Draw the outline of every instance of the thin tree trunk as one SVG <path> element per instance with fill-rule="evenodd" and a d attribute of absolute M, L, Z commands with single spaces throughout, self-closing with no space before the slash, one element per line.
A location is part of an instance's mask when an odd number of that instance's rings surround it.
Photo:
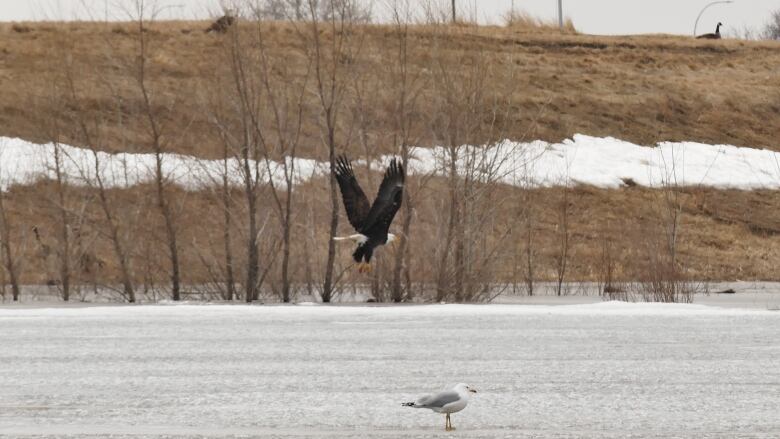
<path fill-rule="evenodd" d="M 560 233 L 559 242 L 557 272 L 557 296 L 562 296 L 562 287 L 565 277 L 567 267 L 569 247 L 569 233 L 570 235 L 569 224 L 568 187 L 568 180 L 563 189 L 563 198 L 561 202 L 559 214 L 559 229 Z"/>
<path fill-rule="evenodd" d="M 60 148 L 58 143 L 54 143 L 54 148 L 56 181 L 58 196 L 58 200 L 59 204 L 57 208 L 60 218 L 60 250 L 59 254 L 60 264 L 60 277 L 62 292 L 62 297 L 64 301 L 69 301 L 70 295 L 70 280 L 71 276 L 70 261 L 70 253 L 69 218 L 65 203 L 66 201 L 65 187 L 63 183 L 61 164 Z"/>
<path fill-rule="evenodd" d="M 247 199 L 248 219 L 247 260 L 247 277 L 245 289 L 245 299 L 248 304 L 257 298 L 258 280 L 258 267 L 259 261 L 257 220 L 256 216 L 257 210 L 257 203 L 255 191 L 255 185 L 252 180 L 252 176 L 248 149 L 248 145 L 243 148 L 243 157 L 245 180 L 245 187 Z"/>
<path fill-rule="evenodd" d="M 156 157 L 156 164 L 157 168 L 156 175 L 157 196 L 158 206 L 164 218 L 166 230 L 168 248 L 171 266 L 172 297 L 175 302 L 181 300 L 180 293 L 180 270 L 177 241 L 177 234 L 174 222 L 168 201 L 165 194 L 164 185 L 164 178 L 162 172 L 162 156 L 159 148 L 155 155 Z"/>
<path fill-rule="evenodd" d="M 143 24 L 143 17 L 141 16 L 138 21 L 139 27 L 139 39 L 138 70 L 136 79 L 143 101 L 145 115 L 149 124 L 149 132 L 154 150 L 156 163 L 156 171 L 155 178 L 157 198 L 157 204 L 164 219 L 171 269 L 172 297 L 174 301 L 180 301 L 180 269 L 177 240 L 177 232 L 171 209 L 165 191 L 165 178 L 162 168 L 163 151 L 162 134 L 152 104 L 146 80 L 147 73 L 146 68 L 147 57 L 146 34 Z"/>
<path fill-rule="evenodd" d="M 285 217 L 286 219 L 283 228 L 283 249 L 282 272 L 282 296 L 283 302 L 287 303 L 290 302 L 291 297 L 290 290 L 289 270 L 290 250 L 290 230 L 291 226 L 290 221 L 290 204 L 289 200 L 290 194 L 288 193 L 288 198 Z"/>
<path fill-rule="evenodd" d="M 128 301 L 133 304 L 136 300 L 132 280 L 130 273 L 128 259 L 119 234 L 119 229 L 113 216 L 105 190 L 102 184 L 102 179 L 97 177 L 99 186 L 98 191 L 102 209 L 109 227 L 109 233 L 113 246 L 114 252 L 120 267 L 120 272 L 122 280 L 124 294 Z M 96 168 L 98 168 L 96 157 Z M 97 152 L 93 155 L 97 156 Z"/>
<path fill-rule="evenodd" d="M 411 119 L 408 115 L 410 108 L 415 108 L 414 97 L 410 89 L 410 80 L 408 70 L 408 26 L 407 21 L 409 10 L 395 3 L 394 16 L 395 23 L 398 33 L 398 54 L 399 78 L 395 82 L 399 83 L 398 107 L 396 111 L 397 115 L 397 130 L 400 135 L 403 171 L 408 173 L 409 157 L 409 143 Z M 412 217 L 412 210 L 410 189 L 406 186 L 403 193 L 403 211 L 402 230 L 395 258 L 392 276 L 391 292 L 392 300 L 397 303 L 404 300 L 404 292 L 402 286 L 402 275 L 405 269 L 408 279 L 408 239 L 411 227 Z M 407 286 L 406 295 L 409 299 L 410 292 Z"/>
<path fill-rule="evenodd" d="M 224 224 L 223 235 L 225 255 L 226 291 L 226 300 L 231 301 L 236 297 L 235 288 L 235 281 L 233 267 L 233 260 L 231 238 L 232 215 L 231 211 L 230 192 L 228 173 L 228 167 L 227 146 L 224 146 L 224 153 L 223 186 L 222 194 L 224 214 Z"/>
<path fill-rule="evenodd" d="M 84 119 L 84 115 L 82 111 L 76 111 L 76 123 L 86 145 L 90 146 L 93 156 L 95 177 L 100 205 L 108 226 L 113 249 L 119 265 L 121 279 L 123 286 L 123 292 L 129 303 L 134 303 L 136 299 L 130 271 L 130 264 L 124 247 L 121 240 L 119 230 L 119 226 L 113 215 L 102 178 L 98 151 L 94 149 L 97 142 L 94 142 Z M 67 72 L 67 79 L 69 94 L 71 101 L 71 105 L 78 107 L 79 102 L 77 97 L 76 88 L 72 73 L 69 69 Z"/>
<path fill-rule="evenodd" d="M 17 266 L 15 261 L 12 247 L 10 243 L 10 225 L 6 213 L 3 193 L 0 189 L 0 238 L 5 256 L 5 268 L 8 273 L 12 289 L 12 298 L 15 302 L 19 300 L 20 296 L 20 289 L 18 281 Z"/>
<path fill-rule="evenodd" d="M 407 240 L 410 230 L 412 215 L 410 196 L 408 190 L 404 190 L 403 202 L 404 208 L 403 213 L 402 230 L 397 251 L 395 255 L 395 261 L 393 273 L 391 293 L 393 302 L 399 303 L 404 299 L 403 289 L 401 283 L 402 272 L 404 268 L 404 262 L 407 255 L 407 248 L 408 244 Z M 407 146 L 403 144 L 403 153 L 402 162 L 404 170 L 408 169 L 408 153 Z"/>
<path fill-rule="evenodd" d="M 326 264 L 326 269 L 322 297 L 322 301 L 326 303 L 330 302 L 332 298 L 333 288 L 333 276 L 335 264 L 336 249 L 334 238 L 337 232 L 338 224 L 339 201 L 336 186 L 336 181 L 333 175 L 333 169 L 335 169 L 335 146 L 333 142 L 330 142 L 329 155 L 331 169 L 330 182 L 331 218 L 329 232 L 328 252 Z"/>
<path fill-rule="evenodd" d="M 439 265 L 439 271 L 437 283 L 437 292 L 436 301 L 443 301 L 451 292 L 451 285 L 447 281 L 450 271 L 448 265 L 449 254 L 455 235 L 455 231 L 458 220 L 458 214 L 457 181 L 457 155 L 453 149 L 450 159 L 450 203 L 449 216 L 445 241 Z"/>

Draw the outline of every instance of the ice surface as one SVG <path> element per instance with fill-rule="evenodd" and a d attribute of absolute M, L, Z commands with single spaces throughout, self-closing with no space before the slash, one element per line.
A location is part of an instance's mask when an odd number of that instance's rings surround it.
<path fill-rule="evenodd" d="M 716 438 L 780 437 L 780 312 L 674 304 L 634 304 L 607 302 L 572 306 L 469 305 L 391 306 L 319 306 L 167 305 L 34 308 L 0 307 L 0 434 L 9 437 L 51 436 L 140 437 L 417 437 L 654 438 L 667 437 Z M 401 402 L 414 399 L 433 382 L 446 387 L 462 380 L 480 389 L 466 409 L 452 417 L 456 432 L 445 434 L 443 416 L 399 406 Z"/>
<path fill-rule="evenodd" d="M 692 186 L 697 185 L 736 189 L 780 188 L 780 153 L 766 150 L 724 145 L 710 145 L 692 142 L 663 142 L 652 147 L 642 146 L 612 138 L 598 138 L 579 134 L 561 143 L 504 141 L 490 146 L 463 146 L 458 149 L 457 169 L 462 175 L 472 169 L 478 179 L 520 186 L 556 186 L 582 183 L 607 188 L 621 187 L 629 179 L 642 186 L 657 187 L 668 185 Z M 53 144 L 40 145 L 16 138 L 0 137 L 0 189 L 15 184 L 26 184 L 44 176 L 53 177 Z M 224 164 L 218 160 L 205 160 L 178 154 L 164 154 L 162 171 L 170 180 L 190 190 L 220 183 Z M 100 173 L 106 186 L 127 186 L 152 180 L 155 159 L 152 154 L 117 154 L 97 153 L 100 164 Z M 74 184 L 83 184 L 95 181 L 95 154 L 90 150 L 61 144 L 64 158 L 62 162 L 67 180 Z M 449 161 L 446 147 L 412 148 L 409 173 L 446 175 Z M 327 172 L 327 165 L 308 159 L 288 160 L 286 169 L 295 169 L 294 182 L 299 183 Z M 276 186 L 285 186 L 285 165 L 268 160 L 258 165 L 264 182 L 271 175 Z M 236 187 L 242 183 L 241 165 L 237 160 L 228 160 L 229 182 Z M 390 157 L 386 156 L 369 166 L 377 170 L 389 163 Z"/>

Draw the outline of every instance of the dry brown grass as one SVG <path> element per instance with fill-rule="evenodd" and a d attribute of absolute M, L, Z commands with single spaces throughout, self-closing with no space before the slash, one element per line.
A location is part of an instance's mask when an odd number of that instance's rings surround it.
<path fill-rule="evenodd" d="M 566 34 L 575 34 L 576 32 L 573 22 L 570 18 L 566 18 L 563 23 L 563 29 L 560 29 L 557 21 L 552 19 L 543 19 L 529 14 L 523 11 L 508 11 L 503 17 L 505 25 L 515 31 L 523 31 L 541 33 L 562 32 Z"/>
<path fill-rule="evenodd" d="M 443 69 L 454 73 L 473 62 L 484 63 L 497 94 L 511 88 L 512 113 L 500 115 L 493 130 L 486 128 L 477 141 L 488 141 L 498 133 L 512 139 L 538 138 L 557 142 L 576 133 L 617 137 L 643 144 L 652 144 L 660 140 L 687 140 L 779 149 L 777 137 L 780 127 L 780 43 L 727 40 L 713 42 L 664 36 L 600 37 L 561 33 L 543 28 L 475 26 L 416 26 L 410 31 L 411 67 L 427 84 L 436 80 L 437 72 Z M 142 120 L 131 111 L 139 106 L 137 93 L 132 90 L 127 72 L 116 66 L 134 55 L 136 26 L 132 24 L 64 23 L 24 23 L 30 32 L 16 33 L 10 24 L 0 25 L 0 126 L 0 134 L 44 141 L 35 118 L 43 109 L 35 105 L 46 92 L 50 79 L 61 70 L 62 53 L 67 53 L 84 83 L 92 84 L 86 97 L 96 108 L 116 106 L 105 83 L 111 83 L 124 100 L 125 132 L 108 132 L 102 149 L 144 151 L 151 149 L 138 134 Z M 153 44 L 154 89 L 175 104 L 175 110 L 166 115 L 169 126 L 187 127 L 170 146 L 179 152 L 212 157 L 218 154 L 219 142 L 206 120 L 209 84 L 220 67 L 225 37 L 203 33 L 206 22 L 161 22 L 148 25 Z M 375 25 L 356 28 L 363 45 L 357 63 L 375 92 L 368 96 L 370 110 L 377 121 L 376 132 L 388 132 L 392 97 L 383 92 L 391 78 L 384 74 L 394 55 L 392 45 L 394 28 Z M 294 72 L 304 69 L 303 41 L 290 23 L 270 23 L 264 26 L 274 60 Z M 304 125 L 303 155 L 322 158 L 323 152 L 314 118 Z M 413 137 L 424 146 L 435 141 L 428 125 L 422 122 Z M 375 138 L 382 151 L 395 150 L 390 138 Z M 420 117 L 430 114 L 425 107 L 429 99 L 421 99 Z M 243 23 L 243 32 L 251 32 L 250 25 Z"/>
<path fill-rule="evenodd" d="M 780 280 L 776 267 L 780 257 L 780 201 L 777 191 L 726 191 L 692 188 L 684 190 L 682 195 L 684 214 L 679 246 L 679 258 L 689 278 L 700 280 Z M 648 271 L 647 242 L 660 226 L 656 204 L 660 192 L 639 187 L 611 190 L 580 186 L 570 192 L 571 249 L 567 279 L 598 282 L 603 268 L 601 252 L 606 239 L 615 265 L 612 280 L 625 283 L 640 278 Z M 190 193 L 177 191 L 175 207 L 180 214 L 179 228 L 184 283 L 208 283 L 212 279 L 204 260 L 219 264 L 222 257 L 220 202 L 216 193 Z M 161 247 L 165 229 L 161 217 L 154 212 L 152 187 L 143 186 L 128 190 L 111 190 L 111 196 L 124 225 L 132 234 L 133 271 L 138 284 L 149 278 L 158 286 L 166 283 L 167 262 Z M 45 242 L 54 247 L 56 243 L 56 216 L 44 195 L 54 190 L 48 182 L 31 186 L 13 188 L 8 195 L 16 246 L 24 253 L 22 276 L 24 283 L 45 283 L 53 278 L 33 239 L 30 227 L 37 226 Z M 301 187 L 297 196 L 297 224 L 292 253 L 292 277 L 299 286 L 310 276 L 317 283 L 325 256 L 329 210 L 326 202 L 327 184 L 316 180 Z M 440 199 L 426 196 L 415 205 L 415 218 L 410 235 L 412 278 L 417 282 L 433 282 L 435 240 L 439 224 Z M 557 210 L 549 200 L 559 199 L 562 188 L 533 190 L 535 223 L 536 281 L 552 281 L 555 277 Z M 103 283 L 116 283 L 119 275 L 108 241 L 101 234 L 98 206 L 94 205 L 87 212 L 84 241 L 91 242 L 92 255 L 102 264 L 95 275 Z M 512 253 L 524 243 L 505 239 L 502 230 L 493 230 L 490 239 L 501 246 L 492 262 L 497 274 L 494 281 L 519 280 L 512 267 Z M 510 227 L 517 221 L 512 203 L 518 189 L 498 187 L 490 195 L 498 207 L 496 223 Z M 262 241 L 271 247 L 278 238 L 275 219 L 270 210 L 270 198 L 261 199 L 261 218 L 269 220 Z M 338 272 L 350 266 L 352 245 L 343 245 L 339 249 Z M 387 270 L 392 259 L 392 248 L 384 248 L 376 254 L 377 265 Z M 239 226 L 234 236 L 239 262 L 245 234 Z M 364 283 L 367 278 L 347 270 L 345 281 Z M 444 180 L 428 182 L 427 194 L 435 193 Z M 89 191 L 83 189 L 70 194 L 75 204 Z M 240 195 L 236 193 L 236 213 L 241 211 Z M 344 222 L 340 225 L 342 234 L 349 232 L 349 225 Z M 271 277 L 266 287 L 270 289 L 278 279 Z M 84 282 L 86 275 L 76 275 Z"/>

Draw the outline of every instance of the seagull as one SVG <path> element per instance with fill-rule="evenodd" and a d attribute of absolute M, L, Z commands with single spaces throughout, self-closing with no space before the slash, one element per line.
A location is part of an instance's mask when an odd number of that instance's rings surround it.
<path fill-rule="evenodd" d="M 448 431 L 456 430 L 452 426 L 450 417 L 451 413 L 459 412 L 467 406 L 469 399 L 471 393 L 477 393 L 477 390 L 464 383 L 460 383 L 449 390 L 421 397 L 415 402 L 411 402 L 403 403 L 402 406 L 417 408 L 427 408 L 439 413 L 446 413 L 445 426 L 445 430 Z"/>

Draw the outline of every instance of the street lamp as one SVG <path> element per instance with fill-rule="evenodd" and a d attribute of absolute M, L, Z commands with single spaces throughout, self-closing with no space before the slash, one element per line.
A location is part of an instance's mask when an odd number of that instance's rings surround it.
<path fill-rule="evenodd" d="M 558 0 L 558 14 L 559 28 L 563 29 L 563 15 L 562 0 Z"/>
<path fill-rule="evenodd" d="M 716 1 L 712 2 L 707 5 L 702 9 L 697 17 L 694 27 L 693 36 L 696 36 L 697 27 L 699 20 L 705 11 L 707 9 L 712 6 L 716 4 L 724 4 L 733 3 L 733 0 L 724 0 L 720 1 Z"/>

